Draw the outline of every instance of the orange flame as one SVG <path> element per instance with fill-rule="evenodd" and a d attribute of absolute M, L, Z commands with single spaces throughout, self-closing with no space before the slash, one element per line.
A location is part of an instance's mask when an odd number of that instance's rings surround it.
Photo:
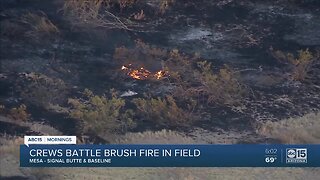
<path fill-rule="evenodd" d="M 161 70 L 157 72 L 154 74 L 152 73 L 148 70 L 142 67 L 137 69 L 133 69 L 130 67 L 131 65 L 130 63 L 129 66 L 124 66 L 124 64 L 121 68 L 121 70 L 126 71 L 128 75 L 134 79 L 140 80 L 144 80 L 149 78 L 152 77 L 157 78 L 155 79 L 159 80 L 167 75 L 167 73 L 165 71 Z"/>
<path fill-rule="evenodd" d="M 132 78 L 140 80 L 148 78 L 150 74 L 150 71 L 146 70 L 142 68 L 141 68 L 137 70 L 133 70 L 128 73 L 128 76 L 129 74 Z"/>
<path fill-rule="evenodd" d="M 161 70 L 157 72 L 156 72 L 154 76 L 155 76 L 155 78 L 159 80 L 160 79 L 166 75 L 166 72 L 162 70 Z"/>

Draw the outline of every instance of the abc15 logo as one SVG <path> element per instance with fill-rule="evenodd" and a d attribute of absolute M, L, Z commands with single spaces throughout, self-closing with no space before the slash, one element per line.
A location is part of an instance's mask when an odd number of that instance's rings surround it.
<path fill-rule="evenodd" d="M 287 148 L 286 151 L 286 159 L 289 160 L 303 160 L 305 163 L 307 159 L 307 149 L 305 148 Z"/>

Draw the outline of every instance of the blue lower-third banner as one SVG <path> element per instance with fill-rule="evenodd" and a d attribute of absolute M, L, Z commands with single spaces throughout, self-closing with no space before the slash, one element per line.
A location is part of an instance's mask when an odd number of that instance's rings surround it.
<path fill-rule="evenodd" d="M 67 144 L 61 145 L 20 145 L 20 166 L 23 167 L 320 167 L 320 145 L 85 145 Z"/>

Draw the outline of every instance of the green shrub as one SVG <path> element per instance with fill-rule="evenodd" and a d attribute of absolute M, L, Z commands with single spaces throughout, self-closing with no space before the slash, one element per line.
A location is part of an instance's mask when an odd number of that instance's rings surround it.
<path fill-rule="evenodd" d="M 201 61 L 197 60 L 197 56 L 191 58 L 184 55 L 180 54 L 178 50 L 173 50 L 170 54 L 169 59 L 163 63 L 170 75 L 169 79 L 176 87 L 173 93 L 175 97 L 180 98 L 190 98 L 196 99 L 201 101 L 205 101 L 209 104 L 231 105 L 239 103 L 242 99 L 245 94 L 246 94 L 246 90 L 242 84 L 237 80 L 236 73 L 234 73 L 232 69 L 227 66 L 220 69 L 218 73 L 213 72 L 211 64 L 206 61 Z"/>
<path fill-rule="evenodd" d="M 192 111 L 195 105 L 194 104 L 190 105 L 188 111 L 185 110 L 178 106 L 175 100 L 172 96 L 167 96 L 163 98 L 157 97 L 159 98 L 151 98 L 145 99 L 139 98 L 133 99 L 133 102 L 136 106 L 138 111 L 137 115 L 141 116 L 144 120 L 153 122 L 157 124 L 157 125 L 170 127 L 181 126 L 185 126 L 191 124 L 194 119 L 194 117 Z"/>
<path fill-rule="evenodd" d="M 178 49 L 172 49 L 168 54 L 166 59 L 163 63 L 165 70 L 169 71 L 170 75 L 170 79 L 177 83 L 181 84 L 185 82 L 189 83 L 193 81 L 193 75 L 195 70 L 193 65 L 196 61 L 198 57 L 189 57 L 180 53 Z"/>
<path fill-rule="evenodd" d="M 296 57 L 291 53 L 289 53 L 285 54 L 284 52 L 277 50 L 279 51 L 273 51 L 271 48 L 272 55 L 280 62 L 288 65 L 293 80 L 298 81 L 305 81 L 312 67 L 314 61 L 319 58 L 319 54 L 314 54 L 307 49 L 305 50 L 300 50 L 298 51 L 298 55 Z"/>
<path fill-rule="evenodd" d="M 72 107 L 69 113 L 70 117 L 83 121 L 84 125 L 83 130 L 85 133 L 89 132 L 93 132 L 100 136 L 110 133 L 115 133 L 120 131 L 124 131 L 134 126 L 133 118 L 133 111 L 129 110 L 124 110 L 125 104 L 125 100 L 117 97 L 117 93 L 113 92 L 110 99 L 105 96 L 98 96 L 93 94 L 90 90 L 86 89 L 84 92 L 84 97 L 79 99 L 69 99 L 68 102 Z"/>
<path fill-rule="evenodd" d="M 201 62 L 198 62 L 198 66 L 200 70 L 195 72 L 195 79 L 201 84 L 197 87 L 194 88 L 192 87 L 188 89 L 193 93 L 196 93 L 197 96 L 203 96 L 207 98 L 207 103 L 227 104 L 231 105 L 239 103 L 245 93 L 244 87 L 240 84 L 236 78 L 232 69 L 227 66 L 220 69 L 218 73 L 213 73 L 212 70 L 211 63 L 204 61 Z"/>

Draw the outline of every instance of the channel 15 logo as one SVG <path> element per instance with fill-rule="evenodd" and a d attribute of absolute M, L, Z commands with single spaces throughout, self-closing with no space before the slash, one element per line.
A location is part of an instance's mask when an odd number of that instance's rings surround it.
<path fill-rule="evenodd" d="M 307 149 L 305 148 L 287 148 L 286 151 L 286 163 L 307 163 Z"/>

